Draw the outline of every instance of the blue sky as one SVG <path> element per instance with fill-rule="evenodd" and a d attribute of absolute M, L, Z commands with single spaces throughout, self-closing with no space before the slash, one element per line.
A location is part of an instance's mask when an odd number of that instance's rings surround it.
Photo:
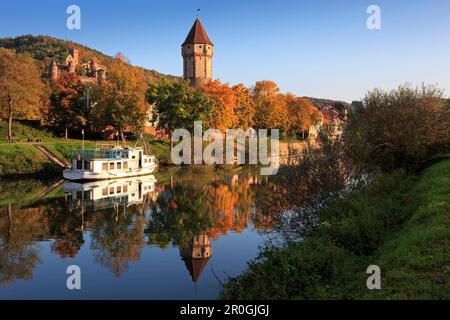
<path fill-rule="evenodd" d="M 110 55 L 123 51 L 133 64 L 175 75 L 182 75 L 181 45 L 196 17 L 196 9 L 201 8 L 200 18 L 215 46 L 214 77 L 231 84 L 242 82 L 250 87 L 255 81 L 268 79 L 277 82 L 283 92 L 289 91 L 299 95 L 338 99 L 349 101 L 363 97 L 367 90 L 377 87 L 388 89 L 394 88 L 403 83 L 419 85 L 423 82 L 437 84 L 450 96 L 450 0 L 260 0 L 129 0 L 125 1 L 89 0 L 1 0 L 0 5 L 0 37 L 12 37 L 24 34 L 45 34 L 82 43 Z M 82 14 L 82 30 L 66 30 L 66 7 L 72 4 L 80 5 Z M 366 10 L 371 3 L 381 7 L 382 30 L 371 31 L 366 28 L 367 15 Z"/>

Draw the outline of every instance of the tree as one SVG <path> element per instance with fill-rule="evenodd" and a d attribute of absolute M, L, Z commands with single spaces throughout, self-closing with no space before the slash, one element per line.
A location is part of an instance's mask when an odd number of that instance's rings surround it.
<path fill-rule="evenodd" d="M 288 127 L 287 131 L 291 134 L 303 134 L 308 131 L 311 126 L 315 125 L 319 121 L 320 117 L 318 110 L 314 106 L 311 100 L 306 98 L 299 98 L 292 94 L 289 93 L 284 96 L 285 103 L 289 117 Z"/>
<path fill-rule="evenodd" d="M 279 93 L 280 90 L 274 82 L 270 81 L 259 81 L 253 86 L 252 95 L 255 107 L 255 126 L 259 129 L 279 129 L 284 132 L 286 130 L 288 122 L 288 116 L 284 100 Z"/>
<path fill-rule="evenodd" d="M 8 140 L 12 141 L 12 127 L 14 118 L 30 116 L 37 113 L 43 98 L 43 94 L 45 87 L 40 77 L 40 71 L 33 58 L 23 55 L 17 55 L 14 51 L 2 48 L 0 48 L 0 97 L 1 115 L 8 120 Z"/>
<path fill-rule="evenodd" d="M 121 61 L 126 64 L 130 65 L 131 63 L 130 59 L 123 54 L 122 52 L 118 52 L 115 56 L 114 58 L 117 60 Z"/>
<path fill-rule="evenodd" d="M 78 75 L 74 73 L 64 73 L 52 86 L 52 93 L 50 99 L 50 107 L 46 117 L 47 122 L 54 126 L 64 130 L 66 141 L 68 138 L 68 130 L 69 126 L 85 125 L 87 121 L 87 112 L 84 97 L 84 87 Z"/>
<path fill-rule="evenodd" d="M 128 129 L 132 129 L 137 131 L 142 130 L 146 116 L 149 107 L 145 98 L 146 84 L 144 72 L 140 69 L 129 66 L 120 59 L 116 59 L 109 69 L 108 76 L 108 80 L 103 89 L 103 96 L 95 110 L 94 118 L 97 119 L 98 124 L 105 126 L 110 125 L 117 128 L 123 141 L 125 141 L 124 130 Z"/>
<path fill-rule="evenodd" d="M 171 132 L 176 129 L 181 128 L 186 129 L 193 133 L 194 121 L 202 121 L 205 127 L 209 126 L 211 112 L 213 105 L 206 95 L 192 87 L 188 81 L 178 81 L 172 82 L 165 79 L 162 79 L 150 84 L 146 95 L 148 103 L 154 105 L 154 113 L 153 117 L 156 123 L 158 128 L 167 130 Z"/>
<path fill-rule="evenodd" d="M 345 136 L 347 144 L 353 156 L 363 163 L 380 167 L 385 170 L 389 170 L 400 167 L 415 169 L 436 152 L 441 152 L 450 147 L 450 113 L 442 98 L 442 91 L 433 86 L 424 86 L 414 89 L 407 86 L 400 86 L 398 89 L 388 92 L 377 89 L 370 91 L 366 96 L 363 103 L 363 107 L 356 110 L 351 114 Z"/>
<path fill-rule="evenodd" d="M 237 119 L 238 127 L 246 130 L 254 125 L 255 107 L 252 98 L 251 94 L 251 90 L 247 88 L 242 84 L 239 84 L 232 87 L 235 95 L 236 104 L 235 111 L 235 115 Z"/>
<path fill-rule="evenodd" d="M 210 100 L 213 106 L 211 112 L 210 121 L 209 126 L 220 130 L 224 132 L 228 129 L 232 129 L 236 127 L 238 123 L 238 119 L 235 112 L 236 106 L 236 98 L 235 91 L 227 84 L 223 84 L 218 80 L 214 81 L 211 81 L 201 86 L 200 89 Z"/>

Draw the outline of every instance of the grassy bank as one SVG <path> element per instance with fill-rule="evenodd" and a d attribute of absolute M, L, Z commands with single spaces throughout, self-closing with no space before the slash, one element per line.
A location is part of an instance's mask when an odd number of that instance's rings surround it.
<path fill-rule="evenodd" d="M 51 164 L 45 156 L 41 153 L 31 144 L 16 144 L 0 143 L 0 177 L 10 177 L 31 175 L 51 176 L 58 172 L 58 168 Z"/>
<path fill-rule="evenodd" d="M 320 213 L 320 223 L 303 241 L 280 249 L 264 250 L 258 259 L 250 263 L 246 272 L 240 276 L 229 281 L 223 289 L 221 297 L 225 299 L 450 299 L 450 283 L 450 208 L 450 160 L 448 157 L 423 171 L 419 177 L 407 175 L 402 171 L 379 175 L 371 186 L 336 201 Z M 366 270 L 369 265 L 378 265 L 381 269 L 382 290 L 369 291 L 366 286 L 367 275 Z"/>
<path fill-rule="evenodd" d="M 41 139 L 43 144 L 47 146 L 63 159 L 69 160 L 74 149 L 81 149 L 83 146 L 83 142 L 79 140 L 66 140 L 53 137 L 49 132 L 18 123 L 13 126 L 13 135 L 19 137 L 22 142 L 18 143 L 10 143 L 0 140 L 0 177 L 35 176 L 42 177 L 53 176 L 62 172 L 56 167 L 40 152 L 30 143 L 24 142 L 30 139 Z M 170 163 L 170 143 L 154 140 L 147 143 L 151 153 L 155 155 L 158 160 L 161 164 L 166 164 Z M 114 141 L 84 141 L 85 148 L 93 148 L 97 143 L 114 144 Z M 1 133 L 3 133 L 2 137 L 5 138 L 6 127 L 4 122 L 0 124 Z M 137 142 L 129 141 L 128 146 L 134 146 Z M 139 141 L 138 145 L 143 145 Z"/>

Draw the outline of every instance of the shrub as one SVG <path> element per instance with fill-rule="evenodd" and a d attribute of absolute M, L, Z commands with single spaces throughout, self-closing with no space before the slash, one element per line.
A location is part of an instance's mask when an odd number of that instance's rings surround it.
<path fill-rule="evenodd" d="M 420 89 L 413 89 L 406 86 L 401 86 L 396 90 L 387 92 L 377 89 L 368 93 L 361 108 L 357 108 L 350 116 L 346 132 L 346 141 L 352 155 L 362 163 L 380 167 L 387 171 L 401 167 L 409 169 L 416 169 L 434 153 L 450 148 L 450 113 L 440 90 L 432 86 L 424 86 Z"/>

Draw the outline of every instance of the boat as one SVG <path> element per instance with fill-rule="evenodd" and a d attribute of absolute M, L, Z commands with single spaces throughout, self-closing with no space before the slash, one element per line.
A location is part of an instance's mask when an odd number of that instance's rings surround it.
<path fill-rule="evenodd" d="M 105 145 L 100 145 L 92 149 L 74 150 L 71 159 L 71 168 L 63 170 L 63 175 L 65 179 L 73 181 L 84 180 L 107 180 L 148 175 L 153 173 L 157 167 L 156 158 L 150 155 L 146 155 L 143 147 L 128 147 Z"/>
<path fill-rule="evenodd" d="M 147 195 L 155 195 L 155 184 L 157 181 L 154 175 L 140 177 L 124 178 L 113 180 L 106 180 L 82 182 L 69 181 L 64 183 L 63 188 L 64 193 L 71 195 L 72 203 L 73 208 L 90 207 L 97 209 L 101 209 L 110 208 L 119 205 L 131 205 L 143 203 Z"/>

